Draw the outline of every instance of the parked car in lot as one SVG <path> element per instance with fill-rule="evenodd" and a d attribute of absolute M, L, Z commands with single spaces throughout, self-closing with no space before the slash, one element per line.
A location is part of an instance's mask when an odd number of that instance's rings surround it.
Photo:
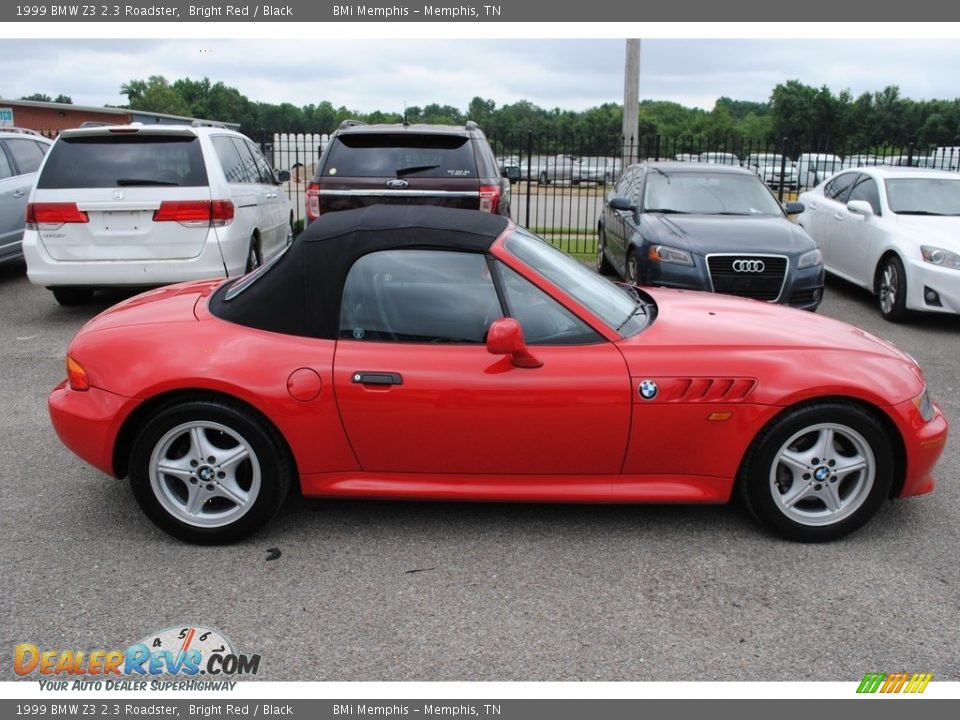
<path fill-rule="evenodd" d="M 11 127 L 0 127 L 0 262 L 22 257 L 21 241 L 24 229 L 25 208 L 30 191 L 36 179 L 37 171 L 52 142 L 34 131 L 28 129 Z"/>
<path fill-rule="evenodd" d="M 506 219 L 492 214 L 423 206 L 377 206 L 321 216 L 277 259 L 239 280 L 194 282 L 153 291 L 118 305 L 89 322 L 68 345 L 67 378 L 52 391 L 48 406 L 57 435 L 80 457 L 109 475 L 130 477 L 135 497 L 150 520 L 177 537 L 200 543 L 230 542 L 249 535 L 273 515 L 294 485 L 306 496 L 465 500 L 588 502 L 726 502 L 736 490 L 765 527 L 789 539 L 817 542 L 841 537 L 866 523 L 887 499 L 932 491 L 932 470 L 945 445 L 947 422 L 927 393 L 921 370 L 909 356 L 859 329 L 816 315 L 730 297 L 616 285 Z"/>
<path fill-rule="evenodd" d="M 192 279 L 233 276 L 247 272 L 277 254 L 292 241 L 292 207 L 278 185 L 290 175 L 273 171 L 256 145 L 237 131 L 210 125 L 135 125 L 83 127 L 62 132 L 48 153 L 27 206 L 23 245 L 30 282 L 50 288 L 59 304 L 70 305 L 87 301 L 96 288 L 115 286 L 152 286 Z"/>
<path fill-rule="evenodd" d="M 944 313 L 960 313 L 960 175 L 949 171 L 885 167 L 866 167 L 843 172 L 799 197 L 805 208 L 798 221 L 820 245 L 827 271 L 871 291 L 877 296 L 881 314 L 886 320 L 899 321 L 906 319 L 911 310 Z"/>
<path fill-rule="evenodd" d="M 347 119 L 331 137 L 306 191 L 306 216 L 310 223 L 325 213 L 346 210 L 376 204 L 425 204 L 476 210 L 509 216 L 511 199 L 510 182 L 504 175 L 514 173 L 501 168 L 484 134 L 475 122 L 469 121 L 463 126 L 415 124 L 369 124 Z"/>
<path fill-rule="evenodd" d="M 697 159 L 700 163 L 717 164 L 734 166 L 738 166 L 741 164 L 739 159 L 735 154 L 720 152 L 704 152 L 699 154 Z"/>
<path fill-rule="evenodd" d="M 755 153 L 747 156 L 744 166 L 751 170 L 766 184 L 770 187 L 796 189 L 798 185 L 798 174 L 792 161 L 785 159 L 783 155 L 774 153 Z"/>
<path fill-rule="evenodd" d="M 597 270 L 604 273 L 616 272 L 629 283 L 693 289 L 732 294 L 814 310 L 822 300 L 824 273 L 816 243 L 799 227 L 786 217 L 785 210 L 758 177 L 746 169 L 696 163 L 656 163 L 631 165 L 608 195 L 598 226 Z M 803 209 L 798 203 L 786 203 L 786 211 L 793 214 Z"/>
<path fill-rule="evenodd" d="M 871 167 L 883 164 L 881 157 L 870 154 L 856 154 L 844 158 L 842 169 L 848 169 L 862 167 Z"/>
<path fill-rule="evenodd" d="M 825 179 L 839 171 L 843 168 L 843 161 L 839 156 L 827 153 L 803 153 L 798 156 L 796 167 L 800 186 L 804 188 L 813 188 Z"/>

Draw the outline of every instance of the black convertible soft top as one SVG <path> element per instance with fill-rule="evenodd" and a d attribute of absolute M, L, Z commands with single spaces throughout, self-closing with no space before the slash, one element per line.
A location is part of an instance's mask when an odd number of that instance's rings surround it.
<path fill-rule="evenodd" d="M 449 249 L 484 253 L 509 225 L 509 218 L 476 211 L 427 206 L 375 206 L 325 214 L 310 225 L 278 260 L 268 267 L 247 287 L 229 299 L 231 287 L 245 280 L 225 283 L 211 298 L 209 307 L 212 314 L 227 321 L 268 331 L 302 336 L 335 339 L 339 333 L 340 302 L 347 273 L 357 258 L 375 251 L 399 248 Z"/>

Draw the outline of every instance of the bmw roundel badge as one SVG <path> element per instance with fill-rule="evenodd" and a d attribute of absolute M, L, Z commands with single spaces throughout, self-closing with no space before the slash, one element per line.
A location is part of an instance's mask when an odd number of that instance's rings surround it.
<path fill-rule="evenodd" d="M 656 382 L 650 379 L 646 379 L 641 381 L 638 387 L 638 391 L 642 398 L 649 400 L 655 398 L 658 392 L 658 387 Z"/>

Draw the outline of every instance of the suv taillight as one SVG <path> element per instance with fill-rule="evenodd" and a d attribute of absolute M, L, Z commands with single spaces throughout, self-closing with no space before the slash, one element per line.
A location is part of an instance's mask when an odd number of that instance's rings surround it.
<path fill-rule="evenodd" d="M 163 201 L 158 209 L 154 212 L 153 220 L 159 222 L 170 221 L 177 222 L 187 227 L 227 226 L 233 219 L 235 212 L 234 204 L 228 200 L 182 200 L 178 201 Z"/>
<path fill-rule="evenodd" d="M 317 219 L 321 213 L 320 206 L 320 188 L 319 183 L 314 182 L 310 182 L 307 187 L 305 195 L 305 209 L 308 220 L 311 222 Z"/>
<path fill-rule="evenodd" d="M 27 229 L 35 230 L 39 229 L 50 230 L 56 229 L 66 223 L 87 223 L 89 219 L 87 213 L 79 210 L 77 203 L 29 203 L 26 208 L 25 215 L 25 225 Z"/>
<path fill-rule="evenodd" d="M 502 193 L 502 188 L 498 185 L 480 185 L 480 201 L 479 210 L 485 212 L 496 213 Z"/>

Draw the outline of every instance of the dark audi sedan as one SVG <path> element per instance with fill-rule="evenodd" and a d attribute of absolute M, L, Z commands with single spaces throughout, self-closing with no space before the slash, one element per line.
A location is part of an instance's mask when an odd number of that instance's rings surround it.
<path fill-rule="evenodd" d="M 820 306 L 825 274 L 819 248 L 806 232 L 786 216 L 804 210 L 801 203 L 787 203 L 783 207 L 755 174 L 741 168 L 713 164 L 652 162 L 629 166 L 606 198 L 604 212 L 598 223 L 597 269 L 600 273 L 621 275 L 628 283 L 710 291 L 741 296 L 813 310 Z"/>

